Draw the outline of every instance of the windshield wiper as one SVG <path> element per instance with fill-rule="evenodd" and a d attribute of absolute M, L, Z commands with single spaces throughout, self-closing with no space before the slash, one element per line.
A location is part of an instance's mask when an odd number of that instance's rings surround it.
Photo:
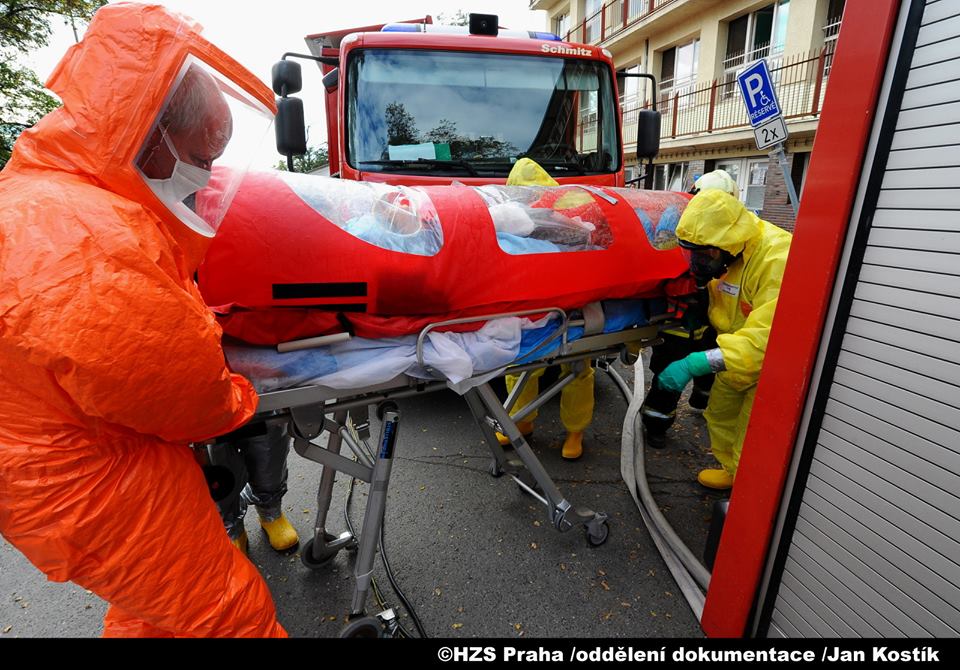
<path fill-rule="evenodd" d="M 416 159 L 395 159 L 364 161 L 359 162 L 360 165 L 379 165 L 391 167 L 419 167 L 427 165 L 441 167 L 460 167 L 464 169 L 472 176 L 479 176 L 478 172 L 474 166 L 468 162 L 463 160 L 445 160 L 435 159 L 420 158 Z"/>
<path fill-rule="evenodd" d="M 584 169 L 579 163 L 571 161 L 556 161 L 548 159 L 531 159 L 536 161 L 546 168 L 550 168 L 556 170 L 571 170 L 575 171 L 580 175 L 585 175 L 586 171 Z"/>

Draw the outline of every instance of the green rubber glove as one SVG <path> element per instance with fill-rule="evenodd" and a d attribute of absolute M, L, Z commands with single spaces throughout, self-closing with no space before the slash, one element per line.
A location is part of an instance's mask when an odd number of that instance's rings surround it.
<path fill-rule="evenodd" d="M 706 352 L 694 352 L 683 358 L 668 365 L 657 377 L 659 386 L 663 389 L 677 393 L 681 392 L 692 379 L 693 377 L 708 374 L 712 371 Z"/>

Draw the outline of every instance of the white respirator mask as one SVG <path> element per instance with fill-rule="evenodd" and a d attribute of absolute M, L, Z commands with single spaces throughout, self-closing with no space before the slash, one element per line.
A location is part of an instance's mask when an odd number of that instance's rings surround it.
<path fill-rule="evenodd" d="M 148 179 L 157 195 L 167 202 L 181 202 L 189 196 L 206 187 L 212 175 L 211 171 L 192 165 L 181 160 L 166 131 L 160 128 L 163 140 L 175 159 L 175 164 L 170 177 L 163 179 Z"/>

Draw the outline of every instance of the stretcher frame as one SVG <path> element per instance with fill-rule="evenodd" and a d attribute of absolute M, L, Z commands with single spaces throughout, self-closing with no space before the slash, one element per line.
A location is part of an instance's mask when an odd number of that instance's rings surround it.
<path fill-rule="evenodd" d="M 321 569 L 342 550 L 356 551 L 355 584 L 350 615 L 351 621 L 372 620 L 365 629 L 369 634 L 377 620 L 364 615 L 401 419 L 396 401 L 449 388 L 447 381 L 426 381 L 402 374 L 389 381 L 363 388 L 343 390 L 311 385 L 261 394 L 256 420 L 286 423 L 297 454 L 323 466 L 317 496 L 317 514 L 312 536 L 300 551 L 303 564 L 312 569 Z M 417 338 L 417 361 L 427 371 L 423 350 L 427 335 L 438 328 L 499 318 L 552 314 L 560 319 L 559 327 L 523 358 L 551 349 L 550 355 L 476 377 L 484 380 L 463 395 L 491 453 L 490 474 L 497 478 L 507 473 L 523 490 L 543 504 L 553 528 L 563 533 L 580 524 L 591 547 L 603 545 L 608 536 L 607 515 L 569 502 L 555 484 L 515 424 L 561 392 L 575 377 L 582 365 L 595 363 L 602 367 L 618 357 L 631 365 L 637 358 L 627 347 L 634 344 L 634 351 L 657 343 L 659 328 L 655 323 L 610 333 L 589 334 L 598 327 L 589 317 L 572 319 L 561 308 L 546 308 L 434 322 L 422 329 Z M 348 531 L 331 534 L 326 525 L 337 471 L 370 484 L 359 538 Z M 536 398 L 511 418 L 510 411 L 534 371 L 562 363 L 572 364 L 570 372 L 539 393 Z M 489 382 L 508 373 L 521 376 L 503 404 L 498 399 Z M 382 423 L 376 450 L 370 446 L 369 407 L 374 406 Z M 570 341 L 569 329 L 580 326 L 586 330 L 583 337 Z M 495 435 L 498 431 L 510 440 L 510 447 L 501 447 Z M 316 443 L 324 432 L 330 434 L 325 446 Z M 353 460 L 340 454 L 344 444 L 353 455 Z"/>

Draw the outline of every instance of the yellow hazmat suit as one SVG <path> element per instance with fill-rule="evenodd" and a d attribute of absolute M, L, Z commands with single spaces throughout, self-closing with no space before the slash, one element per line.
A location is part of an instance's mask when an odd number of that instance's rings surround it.
<path fill-rule="evenodd" d="M 191 278 L 219 219 L 201 216 L 226 200 L 196 195 L 196 210 L 160 196 L 169 185 L 179 189 L 176 201 L 200 187 L 183 189 L 183 180 L 155 178 L 153 187 L 139 167 L 162 155 L 177 170 L 209 178 L 209 170 L 185 163 L 220 158 L 190 156 L 161 112 L 194 60 L 233 84 L 232 97 L 211 91 L 218 110 L 244 97 L 268 119 L 275 110 L 271 92 L 242 67 L 201 37 L 198 25 L 161 7 L 121 3 L 100 8 L 81 43 L 71 47 L 47 83 L 65 104 L 20 136 L 0 183 L 0 533 L 53 581 L 73 581 L 110 602 L 104 633 L 108 636 L 284 636 L 268 588 L 254 566 L 231 545 L 188 443 L 226 433 L 245 423 L 255 411 L 257 396 L 249 381 L 227 370 L 220 342 L 221 332 Z M 214 108 L 208 95 L 195 110 Z M 146 139 L 162 137 L 170 152 Z"/>
<path fill-rule="evenodd" d="M 568 434 L 563 451 L 564 458 L 578 458 L 582 452 L 582 434 L 591 423 L 594 406 L 594 370 L 587 359 L 574 379 L 561 390 L 560 418 Z M 507 185 L 518 186 L 543 186 L 554 187 L 559 185 L 538 163 L 524 157 L 516 163 L 508 176 Z M 514 407 L 514 413 L 529 404 L 539 393 L 539 379 L 543 374 L 543 368 L 532 373 L 526 385 L 518 397 Z M 575 209 L 594 202 L 587 192 L 569 192 L 563 194 L 553 205 L 554 210 Z M 534 411 L 519 424 L 520 432 L 529 432 L 538 413 Z M 520 377 L 513 375 L 506 375 L 507 392 L 513 389 Z M 560 372 L 565 376 L 571 372 L 571 365 L 563 364 Z M 504 437 L 500 442 L 508 443 Z"/>
<path fill-rule="evenodd" d="M 735 475 L 758 381 L 792 236 L 787 232 L 757 217 L 737 199 L 719 190 L 711 189 L 700 192 L 690 201 L 677 226 L 677 237 L 697 245 L 717 247 L 737 257 L 720 278 L 711 280 L 708 285 L 709 299 L 708 318 L 718 334 L 717 344 L 722 354 L 725 370 L 717 374 L 705 413 L 713 454 L 730 475 Z"/>

